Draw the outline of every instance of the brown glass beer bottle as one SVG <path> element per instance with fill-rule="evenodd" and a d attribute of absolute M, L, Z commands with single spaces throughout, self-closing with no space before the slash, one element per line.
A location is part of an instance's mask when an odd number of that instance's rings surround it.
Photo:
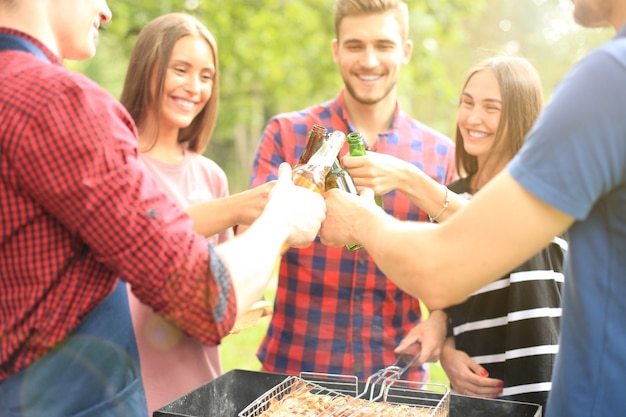
<path fill-rule="evenodd" d="M 294 167 L 293 174 L 293 178 L 294 184 L 310 189 L 321 194 L 325 191 L 325 187 L 326 177 L 346 140 L 345 134 L 340 131 L 335 131 L 327 135 L 326 139 L 322 141 L 319 147 L 305 164 Z"/>
<path fill-rule="evenodd" d="M 300 156 L 298 162 L 295 166 L 306 164 L 314 153 L 318 150 L 322 143 L 326 138 L 327 133 L 327 129 L 320 125 L 313 125 L 311 129 L 308 134 L 308 137 L 305 149 Z"/>

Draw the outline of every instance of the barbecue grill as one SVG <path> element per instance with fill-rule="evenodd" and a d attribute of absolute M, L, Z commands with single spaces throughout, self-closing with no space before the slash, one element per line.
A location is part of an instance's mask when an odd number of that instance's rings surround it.
<path fill-rule="evenodd" d="M 304 415 L 317 417 L 336 416 L 401 416 L 414 415 L 422 417 L 447 417 L 449 409 L 449 388 L 443 385 L 400 380 L 401 376 L 411 367 L 416 358 L 400 355 L 393 364 L 370 376 L 363 388 L 359 392 L 359 385 L 357 376 L 302 372 L 299 377 L 292 376 L 268 391 L 239 413 L 239 417 L 256 417 L 268 415 Z"/>
<path fill-rule="evenodd" d="M 203 385 L 154 412 L 153 417 L 238 417 L 243 410 L 262 396 L 288 379 L 294 377 L 283 374 L 242 370 L 232 370 L 217 378 Z M 527 403 L 469 397 L 452 393 L 449 397 L 449 417 L 488 417 L 497 416 L 526 417 L 542 417 L 542 409 L 540 405 Z M 365 392 L 367 383 L 363 382 L 358 382 L 358 393 Z"/>
<path fill-rule="evenodd" d="M 268 391 L 239 413 L 239 417 L 256 417 L 267 415 L 263 413 L 286 415 L 303 415 L 319 417 L 338 416 L 379 416 L 382 412 L 386 416 L 405 416 L 409 414 L 420 412 L 419 416 L 428 417 L 447 417 L 449 406 L 449 393 L 446 387 L 439 385 L 442 391 L 439 395 L 421 384 L 419 388 L 415 387 L 403 387 L 390 385 L 378 387 L 370 392 L 366 388 L 360 395 L 357 391 L 358 385 L 352 386 L 351 382 L 328 380 L 320 380 L 314 383 L 304 378 L 291 376 Z M 371 395 L 376 393 L 375 398 Z"/>

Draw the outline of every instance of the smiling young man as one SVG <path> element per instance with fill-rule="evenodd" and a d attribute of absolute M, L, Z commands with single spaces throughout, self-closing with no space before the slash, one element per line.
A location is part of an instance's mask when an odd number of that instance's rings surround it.
<path fill-rule="evenodd" d="M 230 330 L 237 316 L 243 314 L 260 297 L 269 280 L 284 243 L 308 244 L 319 229 L 325 208 L 322 197 L 293 184 L 289 167 L 284 165 L 263 212 L 244 235 L 219 245 L 208 244 L 204 237 L 192 231 L 192 219 L 171 201 L 137 160 L 137 138 L 134 122 L 120 103 L 86 77 L 65 68 L 62 59 L 85 59 L 94 55 L 99 26 L 112 18 L 106 0 L 0 0 L 0 416 L 22 417 L 123 416 L 143 417 L 148 415 L 125 286 L 117 278 L 130 283 L 134 294 L 166 319 L 207 344 L 217 344 Z M 247 262 L 237 262 L 244 252 Z"/>
<path fill-rule="evenodd" d="M 350 251 L 344 248 L 330 248 L 316 241 L 306 249 L 289 249 L 281 259 L 274 313 L 267 333 L 258 354 L 265 370 L 293 374 L 306 371 L 353 375 L 364 378 L 389 365 L 396 359 L 394 348 L 421 319 L 419 302 L 388 281 L 365 250 Z M 278 165 L 285 160 L 294 165 L 305 147 L 308 133 L 314 125 L 322 125 L 330 131 L 362 132 L 369 150 L 395 156 L 418 166 L 443 185 L 455 178 L 453 141 L 409 116 L 399 108 L 396 93 L 397 84 L 401 69 L 411 59 L 412 43 L 408 38 L 408 7 L 403 1 L 338 0 L 335 5 L 335 24 L 336 38 L 332 42 L 332 55 L 345 85 L 333 100 L 301 110 L 275 116 L 268 122 L 259 146 L 253 167 L 251 185 L 256 186 L 276 178 Z M 401 220 L 426 220 L 427 215 L 399 193 L 392 192 L 383 196 L 386 211 Z M 423 380 L 428 377 L 425 368 L 413 367 L 406 376 L 414 380 Z M 424 343 L 424 357 L 434 344 Z M 432 340 L 444 338 L 445 334 L 429 336 Z M 347 144 L 340 154 L 347 153 Z"/>

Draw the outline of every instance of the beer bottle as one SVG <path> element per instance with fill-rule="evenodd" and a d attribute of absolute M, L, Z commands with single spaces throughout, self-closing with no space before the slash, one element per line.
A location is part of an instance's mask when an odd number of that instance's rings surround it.
<path fill-rule="evenodd" d="M 325 188 L 327 190 L 334 188 L 338 188 L 342 190 L 353 194 L 358 195 L 358 192 L 353 180 L 349 173 L 342 168 L 338 159 L 336 159 L 326 177 Z M 351 244 L 347 244 L 346 247 L 350 250 L 357 250 L 363 247 L 361 245 Z"/>
<path fill-rule="evenodd" d="M 300 156 L 299 160 L 296 166 L 306 164 L 314 153 L 318 150 L 322 143 L 326 139 L 327 129 L 320 125 L 313 125 L 311 129 L 308 134 L 308 137 L 305 149 Z"/>
<path fill-rule="evenodd" d="M 347 137 L 348 142 L 349 146 L 349 156 L 366 156 L 366 151 L 363 140 L 362 133 L 354 131 L 349 133 Z M 378 206 L 384 209 L 383 201 L 380 195 L 375 196 L 375 201 Z"/>
<path fill-rule="evenodd" d="M 358 195 L 358 192 L 352 178 L 348 172 L 343 169 L 338 159 L 336 159 L 327 175 L 325 184 L 326 190 L 334 188 L 338 188 L 353 194 Z M 350 250 L 357 250 L 363 247 L 361 245 L 351 244 L 347 244 L 346 247 Z"/>
<path fill-rule="evenodd" d="M 353 131 L 348 134 L 347 138 L 349 146 L 349 152 L 350 156 L 366 156 L 366 150 L 363 142 L 363 138 L 360 132 Z"/>
<path fill-rule="evenodd" d="M 341 167 L 339 160 L 337 158 L 326 178 L 326 189 L 337 188 L 353 194 L 358 195 L 358 192 L 355 184 L 349 173 Z M 346 244 L 345 247 L 350 250 L 354 251 L 362 248 L 364 246 L 357 244 Z"/>
<path fill-rule="evenodd" d="M 335 131 L 328 135 L 318 134 L 327 130 L 324 127 L 315 125 L 312 130 L 315 135 L 310 134 L 309 142 L 313 140 L 318 141 L 320 145 L 310 146 L 318 148 L 307 158 L 300 158 L 307 161 L 302 164 L 296 164 L 293 169 L 292 178 L 295 185 L 303 187 L 319 194 L 323 194 L 325 187 L 326 177 L 346 140 L 346 135 L 340 131 Z M 285 242 L 280 253 L 284 253 L 290 246 Z M 309 148 L 309 143 L 307 143 L 307 148 Z"/>
<path fill-rule="evenodd" d="M 340 131 L 335 131 L 326 136 L 326 140 L 322 140 L 320 146 L 305 164 L 295 167 L 293 173 L 293 178 L 294 184 L 301 186 L 322 194 L 325 190 L 326 177 L 346 140 L 345 134 Z"/>
<path fill-rule="evenodd" d="M 338 159 L 335 159 L 331 168 L 326 177 L 325 184 L 325 191 L 334 188 L 338 188 L 347 192 L 354 194 L 358 194 L 356 187 L 352 178 L 349 173 L 342 168 L 340 163 Z"/>

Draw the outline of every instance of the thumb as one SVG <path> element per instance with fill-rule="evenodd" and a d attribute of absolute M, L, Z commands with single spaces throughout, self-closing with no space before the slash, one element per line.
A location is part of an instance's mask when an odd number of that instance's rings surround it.
<path fill-rule="evenodd" d="M 361 197 L 372 200 L 374 199 L 375 195 L 373 190 L 369 188 L 364 188 L 360 194 Z"/>
<path fill-rule="evenodd" d="M 419 356 L 423 353 L 422 350 L 422 344 L 419 342 L 415 342 L 410 345 L 406 346 L 401 353 L 410 357 L 418 357 L 419 360 Z M 425 361 L 420 361 L 420 364 L 424 362 Z"/>
<path fill-rule="evenodd" d="M 284 162 L 280 164 L 278 171 L 278 180 L 279 182 L 284 181 L 291 181 L 292 179 L 292 170 L 291 166 L 286 162 Z"/>

